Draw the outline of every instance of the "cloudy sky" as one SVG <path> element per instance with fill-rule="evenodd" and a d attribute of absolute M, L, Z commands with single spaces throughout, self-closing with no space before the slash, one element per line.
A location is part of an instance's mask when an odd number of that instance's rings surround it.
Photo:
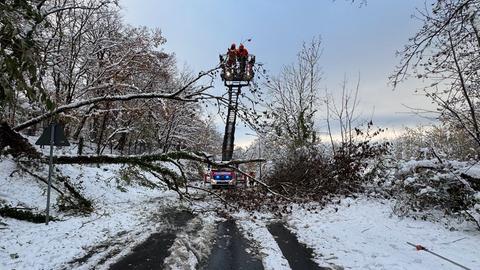
<path fill-rule="evenodd" d="M 160 28 L 167 40 L 165 50 L 176 54 L 180 66 L 187 65 L 196 72 L 208 69 L 216 65 L 218 60 L 218 54 L 224 52 L 231 42 L 239 43 L 249 38 L 253 40 L 247 45 L 250 52 L 257 55 L 257 61 L 264 63 L 270 74 L 276 75 L 283 65 L 293 62 L 302 43 L 320 35 L 323 41 L 324 51 L 322 58 L 322 66 L 324 73 L 323 85 L 334 93 L 340 91 L 340 84 L 345 76 L 354 82 L 360 73 L 361 78 L 360 97 L 360 112 L 367 117 L 373 116 L 373 120 L 377 125 L 398 131 L 404 126 L 410 126 L 426 122 L 423 118 L 412 115 L 407 107 L 429 107 L 429 102 L 424 98 L 414 94 L 414 90 L 422 84 L 418 81 L 408 81 L 393 91 L 388 84 L 388 77 L 400 60 L 394 55 L 396 51 L 401 49 L 421 24 L 411 17 L 416 8 L 424 8 L 424 0 L 368 0 L 368 5 L 360 8 L 349 1 L 313 0 L 246 0 L 242 1 L 222 0 L 121 0 L 125 21 L 133 26 L 141 25 Z M 254 138 L 245 134 L 249 130 L 238 128 L 236 145 L 244 145 Z M 219 82 L 217 91 L 223 91 Z"/>

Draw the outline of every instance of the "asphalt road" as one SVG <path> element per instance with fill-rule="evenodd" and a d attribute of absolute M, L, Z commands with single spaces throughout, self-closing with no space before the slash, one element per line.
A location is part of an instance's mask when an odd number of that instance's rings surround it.
<path fill-rule="evenodd" d="M 163 262 L 169 255 L 169 249 L 173 244 L 176 238 L 176 234 L 179 229 L 185 226 L 187 222 L 194 217 L 191 213 L 184 211 L 179 211 L 177 212 L 169 212 L 164 215 L 165 220 L 171 225 L 169 229 L 163 232 L 154 233 L 144 242 L 134 248 L 130 254 L 110 266 L 110 270 L 153 270 L 162 269 Z"/>
<path fill-rule="evenodd" d="M 330 268 L 324 268 L 317 265 L 313 260 L 313 250 L 307 247 L 303 244 L 299 242 L 296 236 L 281 223 L 272 223 L 267 226 L 268 230 L 272 234 L 284 256 L 287 260 L 292 270 L 303 270 L 307 269 L 312 270 L 327 270 Z"/>
<path fill-rule="evenodd" d="M 199 269 L 210 270 L 259 270 L 264 269 L 261 260 L 249 241 L 245 239 L 232 218 L 225 221 L 218 223 L 216 240 L 208 260 L 198 267 Z M 162 269 L 164 259 L 169 255 L 168 249 L 170 248 L 175 240 L 177 231 L 184 226 L 193 217 L 190 213 L 178 212 L 168 214 L 173 229 L 152 234 L 147 240 L 133 249 L 131 253 L 114 264 L 109 268 L 112 270 L 121 270 L 125 269 L 142 270 L 147 270 Z M 286 228 L 283 223 L 272 223 L 267 226 L 268 230 L 274 237 L 284 256 L 293 270 L 317 270 L 330 269 L 318 266 L 313 260 L 313 251 L 303 244 L 299 243 L 296 235 Z"/>
<path fill-rule="evenodd" d="M 253 250 L 250 245 L 250 244 L 242 235 L 239 231 L 233 219 L 229 219 L 218 224 L 218 235 L 207 264 L 200 269 L 213 270 L 259 270 L 264 269 L 261 260 L 253 254 Z M 247 252 L 248 249 L 251 252 Z"/>

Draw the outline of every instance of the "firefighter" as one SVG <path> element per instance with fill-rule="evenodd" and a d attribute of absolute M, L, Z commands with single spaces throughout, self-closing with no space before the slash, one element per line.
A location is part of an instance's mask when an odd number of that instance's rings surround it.
<path fill-rule="evenodd" d="M 239 60 L 240 66 L 240 70 L 242 74 L 245 72 L 246 65 L 248 58 L 248 51 L 244 46 L 243 44 L 240 44 L 239 48 L 237 52 L 238 62 Z"/>
<path fill-rule="evenodd" d="M 226 58 L 225 60 L 222 55 L 221 57 L 220 55 L 221 68 L 222 66 L 223 71 L 221 75 L 222 79 L 225 80 L 230 80 L 235 77 L 236 72 L 235 67 L 238 58 L 237 57 L 237 53 L 236 44 L 232 42 L 232 45 L 227 49 Z"/>
<path fill-rule="evenodd" d="M 237 59 L 237 55 L 238 55 L 235 42 L 230 47 L 227 52 L 227 67 L 230 68 L 236 63 Z"/>

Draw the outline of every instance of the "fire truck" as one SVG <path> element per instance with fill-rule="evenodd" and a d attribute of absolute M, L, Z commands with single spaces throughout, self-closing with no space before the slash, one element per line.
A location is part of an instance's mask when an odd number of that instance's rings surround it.
<path fill-rule="evenodd" d="M 238 110 L 238 102 L 242 87 L 249 87 L 251 82 L 254 77 L 254 71 L 253 67 L 255 63 L 255 56 L 250 54 L 246 57 L 240 58 L 235 58 L 235 60 L 228 59 L 229 55 L 226 54 L 220 55 L 221 77 L 228 92 L 228 104 L 224 136 L 222 148 L 222 162 L 229 162 L 232 158 L 234 149 L 235 129 L 236 121 Z M 210 182 L 212 188 L 223 187 L 235 187 L 238 182 L 245 179 L 243 175 L 239 175 L 232 167 L 216 167 L 211 169 L 209 173 L 206 177 Z"/>

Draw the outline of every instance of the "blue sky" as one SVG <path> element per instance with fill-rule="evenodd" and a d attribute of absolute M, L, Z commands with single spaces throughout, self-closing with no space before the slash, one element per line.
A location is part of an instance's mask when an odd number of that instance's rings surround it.
<path fill-rule="evenodd" d="M 368 0 L 368 5 L 360 8 L 349 1 L 311 0 L 247 0 L 243 1 L 221 0 L 121 0 L 125 20 L 128 24 L 160 28 L 167 39 L 165 50 L 176 54 L 180 66 L 187 65 L 196 72 L 215 66 L 218 60 L 218 54 L 224 52 L 231 42 L 238 43 L 248 38 L 252 38 L 252 42 L 248 44 L 249 51 L 257 55 L 257 61 L 263 62 L 271 74 L 276 75 L 283 65 L 293 62 L 302 43 L 319 35 L 323 38 L 324 52 L 321 60 L 324 73 L 324 86 L 332 92 L 340 91 L 340 84 L 346 75 L 353 83 L 361 73 L 360 103 L 359 111 L 368 116 L 373 115 L 374 122 L 383 127 L 394 128 L 414 125 L 425 120 L 407 113 L 410 110 L 403 106 L 418 107 L 430 106 L 425 98 L 414 94 L 414 89 L 420 85 L 418 81 L 408 81 L 393 91 L 387 80 L 399 60 L 395 55 L 396 51 L 402 48 L 419 27 L 419 22 L 411 18 L 417 7 L 421 8 L 425 5 L 423 0 Z M 247 130 L 239 128 L 236 135 L 238 145 L 244 144 L 253 138 L 244 134 Z M 216 91 L 223 91 L 219 83 Z"/>

